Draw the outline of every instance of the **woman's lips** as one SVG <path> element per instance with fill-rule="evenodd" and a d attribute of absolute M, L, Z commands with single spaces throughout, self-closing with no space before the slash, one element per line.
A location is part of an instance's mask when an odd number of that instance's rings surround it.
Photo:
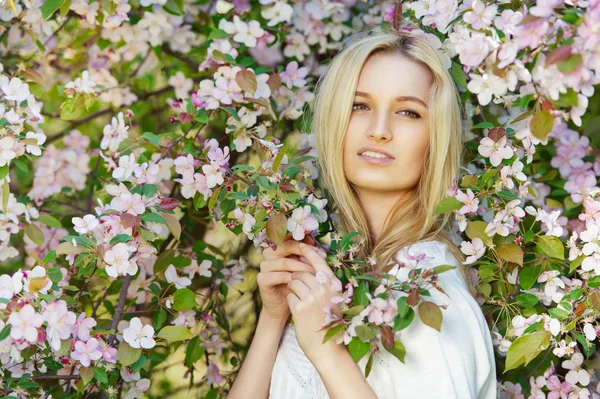
<path fill-rule="evenodd" d="M 382 165 L 391 163 L 395 160 L 391 158 L 376 158 L 362 155 L 358 155 L 360 158 L 372 164 L 377 165 Z"/>

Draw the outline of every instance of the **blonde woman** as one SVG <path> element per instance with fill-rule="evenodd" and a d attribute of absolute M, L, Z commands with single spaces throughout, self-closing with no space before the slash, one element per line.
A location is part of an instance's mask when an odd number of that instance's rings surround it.
<path fill-rule="evenodd" d="M 490 333 L 464 272 L 460 254 L 447 238 L 450 217 L 433 215 L 436 205 L 446 194 L 459 170 L 462 147 L 460 105 L 455 86 L 441 56 L 421 31 L 386 32 L 378 29 L 355 34 L 333 60 L 317 85 L 312 128 L 317 137 L 317 149 L 322 181 L 329 190 L 345 230 L 368 232 L 363 259 L 371 255 L 376 261 L 376 271 L 391 273 L 406 279 L 408 268 L 418 262 L 420 268 L 448 264 L 458 267 L 440 275 L 439 280 L 448 297 L 434 290 L 430 299 L 445 306 L 441 331 L 425 326 L 417 316 L 409 327 L 398 333 L 408 352 L 403 363 L 383 349 L 375 357 L 369 378 L 364 378 L 367 356 L 355 364 L 344 344 L 331 340 L 322 345 L 324 316 L 323 308 L 336 293 L 315 280 L 316 271 L 330 271 L 321 251 L 311 245 L 288 240 L 274 251 L 267 249 L 257 278 L 263 305 L 255 335 L 244 363 L 231 390 L 229 398 L 307 399 L 312 398 L 490 399 L 496 397 L 495 363 Z M 291 312 L 295 324 L 287 323 Z"/>

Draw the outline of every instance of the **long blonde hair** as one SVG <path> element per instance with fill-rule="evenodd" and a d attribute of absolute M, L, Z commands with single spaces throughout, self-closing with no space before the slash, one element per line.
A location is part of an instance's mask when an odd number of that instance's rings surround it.
<path fill-rule="evenodd" d="M 453 218 L 452 213 L 433 215 L 438 203 L 447 196 L 447 191 L 459 171 L 463 151 L 462 135 L 461 106 L 456 87 L 449 72 L 437 52 L 423 35 L 405 31 L 385 31 L 380 28 L 355 33 L 343 49 L 335 56 L 317 82 L 311 128 L 316 136 L 316 147 L 322 182 L 334 204 L 346 232 L 350 231 L 367 232 L 362 250 L 357 255 L 364 259 L 370 255 L 378 262 L 375 271 L 383 272 L 400 249 L 419 241 L 438 240 L 447 243 L 458 262 L 466 282 L 472 290 L 464 269 L 462 254 L 450 239 L 448 234 Z M 414 189 L 397 203 L 389 213 L 379 240 L 375 243 L 364 212 L 354 189 L 346 179 L 343 166 L 343 143 L 351 112 L 355 92 L 361 70 L 367 59 L 375 53 L 392 53 L 401 55 L 425 66 L 431 72 L 432 82 L 429 93 L 429 122 L 430 140 L 420 180 Z"/>

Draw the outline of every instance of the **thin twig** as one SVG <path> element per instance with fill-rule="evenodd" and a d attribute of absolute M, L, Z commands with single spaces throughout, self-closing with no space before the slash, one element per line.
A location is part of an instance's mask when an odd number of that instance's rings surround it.
<path fill-rule="evenodd" d="M 126 300 L 127 292 L 131 281 L 132 275 L 127 274 L 124 279 L 115 313 L 112 320 L 109 328 L 116 331 L 117 326 L 120 320 L 121 314 L 123 311 Z M 111 345 L 116 338 L 116 332 L 112 332 L 108 339 L 108 343 Z"/>

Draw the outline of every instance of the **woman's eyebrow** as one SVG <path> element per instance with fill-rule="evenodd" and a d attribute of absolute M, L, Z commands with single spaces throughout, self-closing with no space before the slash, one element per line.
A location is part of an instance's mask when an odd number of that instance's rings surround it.
<path fill-rule="evenodd" d="M 413 96 L 399 96 L 394 99 L 399 102 L 415 102 L 420 104 L 426 108 L 428 108 L 427 104 L 422 100 L 417 97 Z M 356 91 L 354 95 L 367 98 L 371 99 L 371 95 L 367 93 L 358 91 Z"/>

